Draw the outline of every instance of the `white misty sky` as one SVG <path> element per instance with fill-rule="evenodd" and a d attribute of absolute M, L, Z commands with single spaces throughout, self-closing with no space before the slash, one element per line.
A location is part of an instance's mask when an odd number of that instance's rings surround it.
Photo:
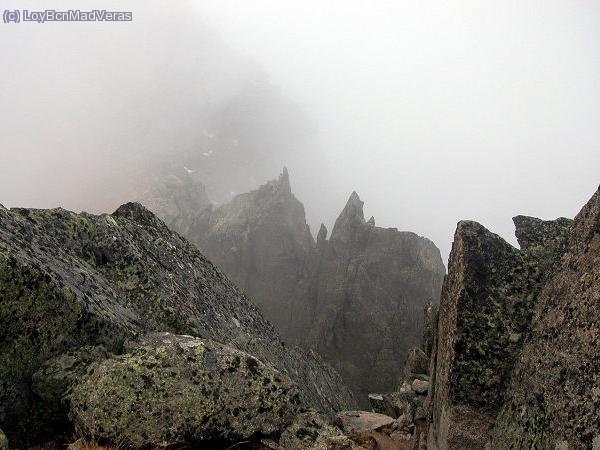
<path fill-rule="evenodd" d="M 304 109 L 319 129 L 320 168 L 297 162 L 290 164 L 293 191 L 304 202 L 312 230 L 323 220 L 329 229 L 353 189 L 364 200 L 366 216 L 374 215 L 378 225 L 413 231 L 433 239 L 446 261 L 456 224 L 461 219 L 475 219 L 514 243 L 511 217 L 520 213 L 548 219 L 575 215 L 599 185 L 600 176 L 600 2 L 584 0 L 459 0 L 451 1 L 315 0 L 187 0 L 183 1 L 85 0 L 3 0 L 4 8 L 108 8 L 134 11 L 133 24 L 0 24 L 0 187 L 0 202 L 6 205 L 80 207 L 74 199 L 98 189 L 89 179 L 104 176 L 132 154 L 173 146 L 173 142 L 195 127 L 195 118 L 188 115 L 196 98 L 224 94 L 245 69 L 232 65 L 229 79 L 210 80 L 211 70 L 200 57 L 192 60 L 196 40 L 205 43 L 208 66 L 229 67 L 229 57 L 212 53 L 210 39 L 192 35 L 189 48 L 173 53 L 179 28 L 160 14 L 188 22 L 210 23 L 231 48 L 261 65 L 273 84 Z M 205 84 L 194 84 L 197 71 L 203 72 Z M 147 92 L 160 92 L 163 96 L 148 97 Z"/>
<path fill-rule="evenodd" d="M 600 1 L 469 1 L 251 0 L 197 0 L 193 5 L 217 29 L 232 46 L 259 61 L 285 93 L 304 107 L 316 119 L 322 134 L 323 163 L 329 166 L 336 190 L 319 204 L 319 212 L 331 209 L 330 223 L 352 189 L 356 189 L 365 203 L 365 214 L 374 215 L 379 225 L 416 231 L 435 240 L 446 259 L 457 220 L 473 218 L 515 243 L 511 217 L 519 213 L 547 218 L 574 216 L 600 183 Z M 300 200 L 316 198 L 321 182 L 309 183 L 310 173 L 292 175 Z M 304 202 L 311 222 L 316 221 L 309 202 Z"/>

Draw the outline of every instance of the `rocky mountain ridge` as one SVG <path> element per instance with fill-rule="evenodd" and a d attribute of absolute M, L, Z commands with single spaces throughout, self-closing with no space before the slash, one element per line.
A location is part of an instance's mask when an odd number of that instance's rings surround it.
<path fill-rule="evenodd" d="M 138 204 L 126 204 L 110 215 L 74 214 L 64 210 L 0 209 L 0 428 L 0 449 L 53 439 L 55 446 L 71 440 L 76 425 L 81 437 L 70 450 L 105 444 L 130 448 L 160 448 L 176 446 L 202 446 L 212 448 L 371 450 L 474 449 L 596 450 L 600 445 L 598 398 L 600 365 L 598 340 L 600 300 L 600 188 L 575 218 L 545 221 L 521 215 L 514 218 L 520 250 L 513 247 L 474 221 L 459 222 L 439 309 L 431 303 L 424 306 L 423 336 L 418 348 L 408 350 L 395 392 L 369 395 L 373 412 L 356 410 L 338 375 L 314 354 L 285 346 L 269 323 L 232 283 L 193 247 Z M 353 194 L 342 217 L 342 239 L 327 239 L 323 230 L 314 246 L 325 250 L 336 242 L 362 242 L 366 227 L 375 227 L 362 217 L 362 202 Z"/>
<path fill-rule="evenodd" d="M 439 251 L 432 242 L 413 233 L 377 227 L 373 218 L 366 222 L 363 212 L 363 203 L 354 191 L 337 219 L 329 239 L 325 225 L 321 226 L 315 242 L 307 225 L 303 206 L 292 193 L 288 171 L 284 169 L 278 179 L 268 182 L 256 190 L 234 197 L 230 202 L 220 206 L 209 206 L 182 225 L 177 221 L 171 221 L 172 225 L 198 247 L 259 305 L 263 313 L 276 327 L 286 341 L 314 349 L 336 368 L 365 406 L 369 391 L 390 389 L 394 387 L 408 348 L 418 344 L 422 333 L 421 311 L 428 301 L 438 299 L 445 270 Z"/>
<path fill-rule="evenodd" d="M 251 355 L 293 380 L 298 390 L 298 402 L 329 414 L 354 405 L 354 400 L 335 371 L 329 367 L 315 354 L 285 345 L 269 322 L 265 320 L 257 308 L 213 265 L 194 247 L 139 204 L 132 203 L 121 206 L 114 214 L 93 215 L 62 210 L 0 209 L 0 396 L 0 423 L 14 446 L 51 438 L 69 426 L 69 408 L 65 396 L 74 380 L 78 380 L 96 357 L 100 360 L 125 353 L 127 344 L 152 331 L 186 334 L 216 341 Z"/>

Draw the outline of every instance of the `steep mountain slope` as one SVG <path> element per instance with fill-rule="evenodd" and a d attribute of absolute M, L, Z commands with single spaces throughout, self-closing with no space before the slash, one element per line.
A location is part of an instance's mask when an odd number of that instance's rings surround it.
<path fill-rule="evenodd" d="M 303 205 L 292 194 L 288 173 L 285 169 L 280 177 L 219 207 L 209 207 L 194 218 L 192 222 L 178 228 L 237 283 L 257 303 L 287 341 L 315 349 L 334 365 L 361 400 L 366 404 L 368 391 L 394 389 L 407 351 L 420 341 L 422 332 L 422 309 L 430 299 L 438 300 L 445 270 L 438 250 L 432 242 L 413 233 L 376 227 L 373 219 L 366 222 L 363 215 L 363 204 L 356 193 L 352 194 L 346 206 L 337 220 L 330 239 L 323 225 L 315 243 L 306 223 Z"/>
<path fill-rule="evenodd" d="M 306 299 L 313 323 L 304 342 L 317 350 L 338 369 L 342 376 L 358 395 L 360 400 L 366 401 L 368 392 L 386 392 L 396 387 L 401 369 L 408 350 L 420 343 L 423 332 L 422 311 L 429 300 L 438 300 L 445 271 L 439 251 L 432 242 L 413 233 L 376 227 L 373 218 L 366 222 L 363 213 L 363 203 L 356 193 L 352 193 L 344 209 L 336 221 L 329 240 L 325 239 L 326 229 L 322 228 L 313 262 L 310 287 Z"/>
<path fill-rule="evenodd" d="M 292 194 L 287 171 L 285 168 L 280 177 L 263 185 L 260 189 L 236 196 L 232 201 L 220 207 L 207 209 L 196 218 L 186 236 L 194 243 L 260 306 L 265 317 L 274 323 L 282 335 L 290 342 L 298 342 L 307 331 L 301 318 L 306 312 L 301 302 L 306 288 L 308 260 L 313 249 L 314 242 L 305 219 L 304 207 Z"/>
<path fill-rule="evenodd" d="M 329 412 L 354 405 L 353 399 L 338 375 L 315 355 L 284 345 L 273 327 L 238 289 L 192 245 L 174 232 L 141 205 L 131 203 L 122 206 L 112 215 L 75 214 L 64 210 L 0 209 L 0 423 L 12 442 L 18 446 L 30 440 L 37 441 L 62 429 L 65 419 L 61 401 L 62 393 L 50 388 L 37 376 L 43 364 L 50 359 L 79 349 L 102 345 L 109 353 L 121 353 L 126 342 L 151 331 L 166 331 L 215 340 L 246 352 L 286 373 L 299 385 L 302 402 Z"/>

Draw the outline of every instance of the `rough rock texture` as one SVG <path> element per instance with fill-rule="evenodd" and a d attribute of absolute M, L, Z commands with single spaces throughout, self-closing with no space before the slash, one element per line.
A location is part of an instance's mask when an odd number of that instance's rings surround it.
<path fill-rule="evenodd" d="M 438 311 L 439 305 L 430 302 L 425 306 L 424 313 L 424 319 L 423 342 L 423 350 L 427 357 L 430 358 L 432 353 L 435 337 L 437 329 L 437 323 Z"/>
<path fill-rule="evenodd" d="M 359 433 L 367 431 L 376 431 L 386 427 L 390 427 L 395 422 L 394 418 L 381 414 L 372 412 L 360 411 L 346 411 L 337 415 L 336 421 L 339 423 L 342 430 L 347 433 Z"/>
<path fill-rule="evenodd" d="M 136 448 L 191 444 L 207 441 L 218 442 L 234 442 L 249 439 L 255 436 L 269 436 L 281 433 L 297 411 L 299 403 L 299 391 L 289 377 L 244 352 L 207 340 L 167 333 L 150 333 L 129 353 L 92 365 L 87 374 L 76 383 L 70 395 L 71 413 L 77 426 L 88 435 Z"/>
<path fill-rule="evenodd" d="M 534 310 L 531 338 L 525 345 L 515 370 L 508 399 L 498 419 L 494 433 L 493 449 L 538 449 L 553 448 L 583 449 L 600 448 L 600 189 L 595 194 L 575 219 L 570 245 L 556 272 L 543 289 Z"/>
<path fill-rule="evenodd" d="M 300 386 L 302 402 L 325 411 L 335 411 L 355 404 L 337 374 L 313 353 L 306 353 L 284 345 L 272 326 L 240 291 L 192 245 L 169 229 L 150 212 L 138 204 L 126 204 L 111 215 L 76 214 L 64 210 L 0 209 L 0 422 L 11 441 L 19 448 L 29 440 L 39 440 L 64 427 L 65 418 L 52 408 L 61 401 L 49 402 L 33 391 L 32 377 L 47 360 L 76 350 L 84 346 L 103 346 L 110 353 L 122 353 L 124 342 L 150 331 L 166 331 L 212 339 L 242 350 L 286 373 Z M 46 389 L 37 378 L 34 389 L 41 394 L 51 392 L 56 383 L 54 378 Z"/>
<path fill-rule="evenodd" d="M 329 241 L 326 226 L 321 226 L 315 243 L 306 223 L 303 205 L 292 194 L 288 173 L 285 169 L 280 177 L 249 193 L 237 196 L 229 203 L 219 207 L 210 207 L 195 217 L 193 225 L 178 228 L 257 302 L 268 319 L 274 323 L 286 341 L 314 349 L 335 367 L 363 405 L 367 406 L 367 394 L 374 390 L 383 392 L 394 389 L 408 349 L 420 344 L 423 328 L 421 312 L 430 299 L 438 300 L 445 269 L 439 251 L 432 242 L 413 233 L 376 227 L 374 219 L 365 222 L 362 202 L 354 192 L 336 222 Z"/>
<path fill-rule="evenodd" d="M 356 193 L 352 193 L 344 209 L 336 221 L 329 240 L 321 240 L 312 267 L 311 285 L 307 300 L 315 324 L 308 330 L 306 344 L 315 348 L 338 369 L 344 379 L 362 399 L 366 400 L 369 392 L 375 391 L 384 392 L 393 390 L 397 385 L 400 370 L 409 349 L 420 345 L 423 332 L 422 312 L 429 299 L 438 299 L 445 270 L 439 251 L 432 242 L 413 233 L 381 228 L 365 222 L 362 202 Z"/>
<path fill-rule="evenodd" d="M 0 450 L 7 450 L 9 449 L 8 440 L 6 436 L 2 430 L 0 428 Z"/>
<path fill-rule="evenodd" d="M 366 449 L 381 450 L 411 450 L 413 446 L 413 440 L 410 434 L 403 427 L 403 423 L 397 421 L 393 418 L 385 415 L 372 412 L 360 411 L 346 411 L 337 415 L 336 422 L 346 435 Z"/>
<path fill-rule="evenodd" d="M 292 424 L 288 426 L 281 436 L 278 443 L 280 449 L 299 450 L 359 450 L 363 448 L 353 441 L 338 428 L 332 424 L 326 418 L 314 411 L 307 411 L 296 416 Z"/>
<path fill-rule="evenodd" d="M 297 342 L 306 331 L 306 323 L 300 319 L 304 314 L 305 306 L 298 302 L 306 288 L 308 258 L 315 244 L 306 223 L 304 207 L 292 194 L 287 170 L 285 169 L 280 177 L 262 186 L 257 190 L 237 196 L 230 202 L 222 206 L 207 209 L 197 217 L 189 232 L 179 227 L 180 231 L 193 242 L 243 290 L 259 305 L 263 313 L 290 342 Z"/>
<path fill-rule="evenodd" d="M 524 342 L 529 336 L 532 313 L 540 290 L 564 251 L 571 229 L 571 221 L 564 219 L 548 222 L 518 216 L 515 220 L 518 236 L 524 249 L 518 250 L 476 222 L 463 221 L 458 224 L 449 261 L 448 274 L 444 281 L 438 319 L 438 327 L 433 359 L 433 383 L 431 395 L 432 415 L 429 446 L 433 448 L 480 449 L 485 445 L 497 414 L 506 399 L 509 381 Z"/>
<path fill-rule="evenodd" d="M 423 350 L 419 348 L 411 348 L 408 353 L 406 359 L 404 363 L 403 372 L 401 382 L 409 380 L 418 374 L 423 374 L 427 375 L 429 368 L 429 359 Z"/>
<path fill-rule="evenodd" d="M 49 417 L 53 415 L 60 417 L 64 416 L 64 412 L 68 409 L 68 395 L 74 382 L 86 373 L 90 364 L 94 362 L 102 361 L 111 355 L 103 345 L 97 346 L 84 346 L 48 359 L 32 376 L 31 390 L 37 397 L 38 403 L 43 405 Z"/>

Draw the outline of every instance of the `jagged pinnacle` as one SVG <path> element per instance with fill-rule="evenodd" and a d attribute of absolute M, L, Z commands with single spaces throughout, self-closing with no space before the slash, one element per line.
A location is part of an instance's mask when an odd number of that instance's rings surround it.
<path fill-rule="evenodd" d="M 355 190 L 353 191 L 348 200 L 343 210 L 335 222 L 331 235 L 331 239 L 339 238 L 345 235 L 347 231 L 361 225 L 366 224 L 363 211 L 363 204 Z"/>
<path fill-rule="evenodd" d="M 319 246 L 325 242 L 327 237 L 327 229 L 323 223 L 322 223 L 318 232 L 317 237 L 317 246 Z"/>
<path fill-rule="evenodd" d="M 359 219 L 363 223 L 365 222 L 363 210 L 364 201 L 363 203 L 356 191 L 352 191 L 344 209 L 341 214 L 340 217 L 344 216 L 348 218 L 354 217 Z"/>
<path fill-rule="evenodd" d="M 284 166 L 282 172 L 279 177 L 278 182 L 281 187 L 290 192 L 291 192 L 291 188 L 290 183 L 288 170 L 286 166 Z"/>

